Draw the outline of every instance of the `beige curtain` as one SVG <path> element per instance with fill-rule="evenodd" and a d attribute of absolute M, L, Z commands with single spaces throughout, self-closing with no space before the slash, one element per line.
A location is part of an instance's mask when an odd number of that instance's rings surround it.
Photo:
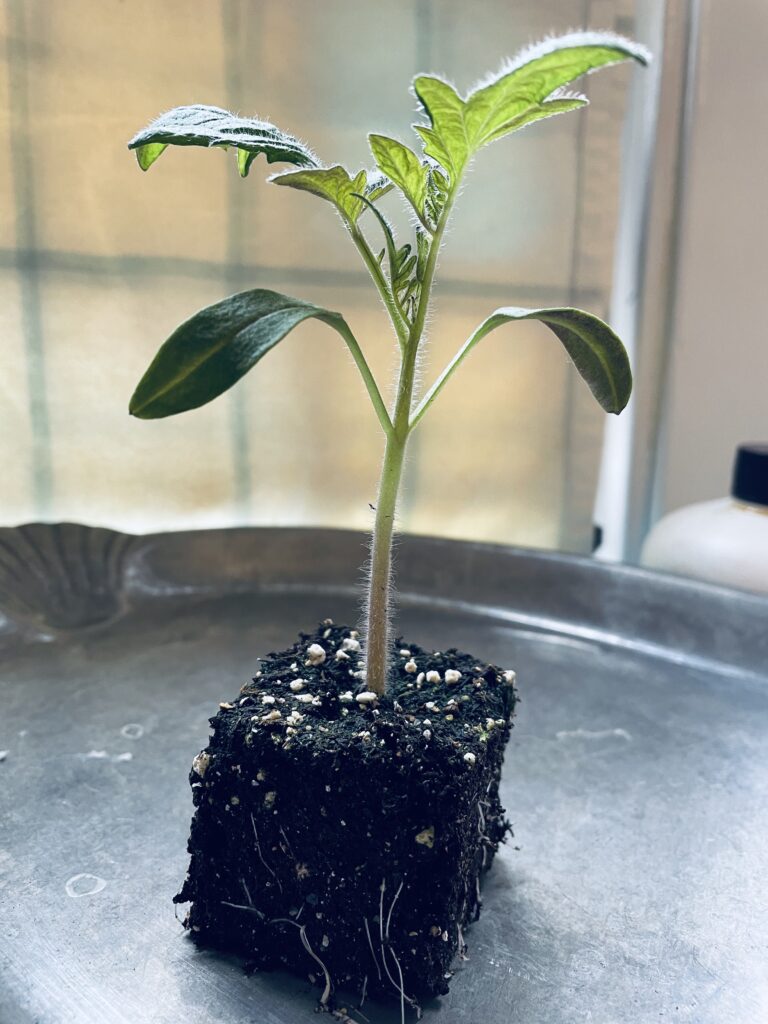
<path fill-rule="evenodd" d="M 377 129 L 408 139 L 415 108 L 408 81 L 419 70 L 441 71 L 463 89 L 532 38 L 584 25 L 632 32 L 632 2 L 411 0 L 369 3 L 358 0 L 129 0 L 4 0 L 5 69 L 2 77 L 0 273 L 0 518 L 7 524 L 39 519 L 76 520 L 138 531 L 250 523 L 368 527 L 382 445 L 377 423 L 347 352 L 334 334 L 320 325 L 303 325 L 228 395 L 202 410 L 164 421 L 140 422 L 127 416 L 127 398 L 160 342 L 196 309 L 244 287 L 268 286 L 345 312 L 383 386 L 392 379 L 394 344 L 378 301 L 332 209 L 317 199 L 265 183 L 266 166 L 260 158 L 245 181 L 237 178 L 231 153 L 171 149 L 146 176 L 124 144 L 148 120 L 170 106 L 201 101 L 269 118 L 309 142 L 324 160 L 371 166 L 365 132 Z M 520 323 L 486 339 L 445 391 L 413 440 L 400 526 L 420 532 L 586 551 L 603 419 L 552 336 L 540 325 Z M 468 181 L 446 247 L 422 374 L 427 385 L 471 329 L 498 305 L 577 304 L 607 314 L 620 165 L 619 141 L 629 70 L 618 67 L 586 81 L 593 107 L 534 127 L 485 151 Z M 408 221 L 391 196 L 388 210 L 403 231 Z"/>

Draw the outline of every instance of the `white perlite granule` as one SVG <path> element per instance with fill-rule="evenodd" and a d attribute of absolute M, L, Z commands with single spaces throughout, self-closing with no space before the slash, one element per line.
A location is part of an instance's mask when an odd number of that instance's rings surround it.
<path fill-rule="evenodd" d="M 326 659 L 326 652 L 322 646 L 316 643 L 313 643 L 308 647 L 306 652 L 308 663 L 313 666 L 317 666 L 323 663 Z"/>

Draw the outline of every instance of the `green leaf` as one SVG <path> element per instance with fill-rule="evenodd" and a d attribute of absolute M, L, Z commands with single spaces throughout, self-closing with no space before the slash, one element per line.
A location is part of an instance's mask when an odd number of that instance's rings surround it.
<path fill-rule="evenodd" d="M 602 67 L 633 59 L 642 64 L 648 64 L 649 54 L 645 48 L 613 33 L 578 32 L 545 41 L 524 51 L 499 73 L 471 93 L 467 99 L 464 122 L 470 145 L 475 149 L 532 121 L 584 105 L 584 97 L 560 97 L 553 94 L 582 75 Z"/>
<path fill-rule="evenodd" d="M 145 172 L 152 165 L 167 148 L 167 144 L 157 143 L 151 143 L 137 147 L 136 154 L 140 168 Z"/>
<path fill-rule="evenodd" d="M 450 174 L 452 181 L 460 176 L 473 151 L 467 136 L 464 120 L 465 102 L 450 84 L 434 76 L 420 75 L 413 81 L 413 88 L 431 122 L 430 127 L 415 124 L 414 128 L 424 143 L 424 153 L 438 162 Z"/>
<path fill-rule="evenodd" d="M 580 108 L 588 105 L 587 98 L 579 96 L 572 96 L 546 101 L 541 104 L 530 106 L 507 121 L 501 123 L 486 135 L 482 144 L 487 144 L 503 137 L 535 121 Z"/>
<path fill-rule="evenodd" d="M 422 231 L 417 229 L 416 235 L 417 247 L 417 257 L 416 278 L 419 283 L 423 282 L 429 251 L 429 237 Z"/>
<path fill-rule="evenodd" d="M 342 315 L 269 290 L 257 289 L 236 294 L 200 311 L 176 329 L 161 347 L 137 387 L 130 401 L 129 412 L 138 418 L 153 419 L 174 415 L 206 404 L 230 388 L 297 325 L 310 318 L 316 318 L 334 327 L 343 335 L 348 329 Z"/>
<path fill-rule="evenodd" d="M 563 94 L 560 90 L 581 75 L 601 67 L 631 59 L 646 64 L 650 57 L 644 48 L 612 33 L 579 32 L 548 40 L 524 51 L 497 74 L 479 86 L 464 100 L 450 84 L 435 76 L 419 75 L 413 83 L 415 93 L 430 121 L 429 125 L 417 124 L 413 126 L 423 143 L 425 154 L 438 163 L 455 183 L 474 153 L 482 147 L 535 121 L 582 107 L 588 102 L 583 96 Z"/>
<path fill-rule="evenodd" d="M 450 193 L 450 181 L 446 176 L 440 168 L 433 165 L 428 168 L 427 175 L 427 196 L 425 204 L 425 210 L 431 223 L 437 224 L 444 209 Z"/>
<path fill-rule="evenodd" d="M 394 188 L 394 184 L 377 169 L 367 173 L 367 180 L 364 192 L 365 197 L 370 203 L 374 203 L 380 198 L 387 194 Z"/>
<path fill-rule="evenodd" d="M 364 209 L 364 204 L 358 194 L 364 192 L 367 184 L 366 170 L 361 170 L 353 180 L 345 168 L 339 165 L 328 168 L 312 168 L 273 175 L 270 180 L 276 184 L 306 191 L 332 202 L 351 223 L 355 223 Z"/>
<path fill-rule="evenodd" d="M 369 208 L 376 218 L 380 225 L 385 238 L 386 250 L 382 250 L 380 255 L 377 261 L 381 264 L 385 251 L 388 257 L 390 280 L 392 283 L 397 270 L 397 249 L 393 231 L 391 226 L 386 218 L 370 199 L 362 195 L 357 196 L 365 206 Z"/>
<path fill-rule="evenodd" d="M 427 178 L 428 168 L 423 165 L 416 154 L 401 142 L 386 136 L 371 134 L 369 138 L 370 147 L 377 165 L 381 172 L 400 189 L 411 204 L 420 220 L 429 231 L 430 225 L 426 222 L 424 209 L 427 190 Z"/>
<path fill-rule="evenodd" d="M 525 320 L 537 320 L 547 325 L 560 340 L 581 376 L 585 380 L 597 401 L 606 412 L 619 413 L 626 406 L 632 391 L 632 376 L 628 355 L 620 339 L 604 321 L 590 313 L 569 307 L 542 309 L 530 309 L 515 307 L 504 307 L 497 310 L 483 322 L 464 347 L 467 352 L 484 337 L 496 328 L 512 321 Z"/>
<path fill-rule="evenodd" d="M 260 154 L 264 154 L 268 162 L 285 162 L 300 166 L 317 166 L 317 160 L 308 147 L 292 136 L 283 132 L 271 123 L 254 118 L 244 118 L 213 106 L 193 105 L 175 108 L 163 114 L 135 136 L 127 145 L 136 151 L 139 165 L 145 171 L 153 164 L 169 145 L 236 148 L 239 173 L 243 177 L 247 175 L 252 161 Z"/>
<path fill-rule="evenodd" d="M 587 312 L 572 308 L 529 309 L 517 307 L 502 307 L 489 316 L 467 340 L 422 399 L 410 420 L 409 430 L 415 427 L 450 378 L 473 348 L 490 332 L 507 323 L 520 320 L 537 320 L 547 325 L 562 343 L 582 377 L 603 409 L 610 413 L 619 413 L 626 406 L 632 391 L 632 375 L 628 357 L 623 344 L 610 327 L 597 317 Z M 539 382 L 542 391 L 546 393 L 548 382 L 544 380 Z"/>

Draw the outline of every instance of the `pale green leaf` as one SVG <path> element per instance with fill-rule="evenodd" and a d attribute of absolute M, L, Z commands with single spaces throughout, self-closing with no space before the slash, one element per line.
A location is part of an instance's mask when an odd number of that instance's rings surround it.
<path fill-rule="evenodd" d="M 528 107 L 516 116 L 511 117 L 509 121 L 503 122 L 484 138 L 483 145 L 495 141 L 529 124 L 539 120 L 586 106 L 589 102 L 582 96 L 571 96 L 546 101 L 540 104 Z"/>
<path fill-rule="evenodd" d="M 137 160 L 141 169 L 145 171 L 160 157 L 167 147 L 167 145 L 162 143 L 150 143 L 137 147 L 136 152 Z"/>
<path fill-rule="evenodd" d="M 445 170 L 447 174 L 452 174 L 451 169 L 453 162 L 449 150 L 443 143 L 440 137 L 434 129 L 428 126 L 415 123 L 412 127 L 422 140 L 425 155 L 439 163 Z"/>
<path fill-rule="evenodd" d="M 339 165 L 327 168 L 311 168 L 283 173 L 272 176 L 270 180 L 276 184 L 306 191 L 333 203 L 351 223 L 355 223 L 364 209 L 364 204 L 359 195 L 366 189 L 367 181 L 366 170 L 361 170 L 353 179 L 345 168 Z"/>
<path fill-rule="evenodd" d="M 129 412 L 138 418 L 151 419 L 167 417 L 204 405 L 230 388 L 297 325 L 310 318 L 320 319 L 339 330 L 347 327 L 341 315 L 269 290 L 257 289 L 234 295 L 200 311 L 176 329 L 160 349 L 136 388 L 129 405 Z"/>
<path fill-rule="evenodd" d="M 466 102 L 465 125 L 470 145 L 475 149 L 515 128 L 501 131 L 502 127 L 522 118 L 518 127 L 562 110 L 549 109 L 546 113 L 537 113 L 547 99 L 558 100 L 553 94 L 582 75 L 602 67 L 633 59 L 643 64 L 648 62 L 649 56 L 645 48 L 612 33 L 579 32 L 546 41 L 524 51 L 499 73 L 471 93 Z M 528 111 L 535 115 L 526 117 Z"/>
<path fill-rule="evenodd" d="M 380 198 L 387 194 L 394 188 L 394 184 L 377 169 L 367 172 L 367 179 L 364 192 L 365 197 L 369 202 L 374 203 Z"/>
<path fill-rule="evenodd" d="M 449 174 L 454 181 L 459 177 L 472 153 L 472 149 L 468 140 L 464 120 L 465 102 L 451 85 L 434 76 L 420 75 L 413 81 L 413 88 L 431 122 L 430 126 L 417 125 L 413 127 L 423 140 L 425 154 L 438 162 Z"/>
<path fill-rule="evenodd" d="M 140 168 L 146 171 L 169 146 L 233 147 L 237 149 L 238 170 L 242 176 L 247 175 L 251 163 L 257 155 L 264 154 L 268 162 L 285 162 L 300 166 L 317 166 L 317 160 L 307 146 L 292 136 L 282 131 L 272 124 L 255 118 L 244 118 L 216 107 L 201 105 L 193 105 L 175 108 L 163 114 L 135 136 L 129 143 L 129 149 L 135 149 Z"/>
<path fill-rule="evenodd" d="M 417 260 L 416 277 L 419 283 L 423 282 L 429 251 L 429 237 L 422 231 L 417 229 L 416 235 L 417 247 Z"/>
<path fill-rule="evenodd" d="M 411 204 L 421 221 L 428 228 L 424 210 L 427 186 L 427 169 L 412 150 L 397 140 L 377 134 L 370 134 L 369 139 L 370 146 L 377 165 L 381 172 L 400 189 Z"/>

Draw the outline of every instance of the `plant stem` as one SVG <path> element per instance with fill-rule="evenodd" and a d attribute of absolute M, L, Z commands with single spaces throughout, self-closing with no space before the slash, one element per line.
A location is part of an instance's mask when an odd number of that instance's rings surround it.
<path fill-rule="evenodd" d="M 407 443 L 411 431 L 410 418 L 415 380 L 416 359 L 423 333 L 440 246 L 455 194 L 454 190 L 447 200 L 431 243 L 415 317 L 403 349 L 395 408 L 392 418 L 393 428 L 387 439 L 379 487 L 372 541 L 367 612 L 364 628 L 367 689 L 382 695 L 386 690 L 390 653 L 390 623 L 392 544 L 397 501 Z"/>
<path fill-rule="evenodd" d="M 394 295 L 367 241 L 357 225 L 347 222 L 347 227 L 351 237 L 364 261 L 384 303 L 402 349 L 408 336 L 408 326 L 398 306 Z"/>
<path fill-rule="evenodd" d="M 381 695 L 385 692 L 389 661 L 389 647 L 391 588 L 391 566 L 392 544 L 397 499 L 407 440 L 394 431 L 387 440 L 379 488 L 372 539 L 367 613 L 365 627 L 366 683 L 368 689 Z"/>

